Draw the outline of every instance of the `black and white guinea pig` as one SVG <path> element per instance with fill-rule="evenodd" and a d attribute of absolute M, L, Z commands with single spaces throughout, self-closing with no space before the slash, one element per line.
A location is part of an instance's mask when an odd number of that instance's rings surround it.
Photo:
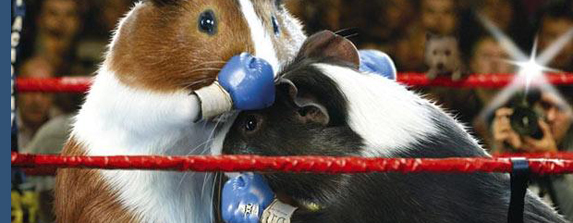
<path fill-rule="evenodd" d="M 354 69 L 356 60 L 351 43 L 335 35 L 318 34 L 309 38 L 294 61 L 282 72 L 283 84 L 278 84 L 275 104 L 267 109 L 241 112 L 227 133 L 223 146 L 223 154 L 248 154 L 268 156 L 313 155 L 383 157 L 426 157 L 430 158 L 453 157 L 484 157 L 489 156 L 457 121 L 437 107 L 394 81 L 372 74 L 361 73 Z M 293 214 L 292 222 L 319 223 L 379 223 L 384 222 L 441 223 L 464 222 L 495 223 L 506 222 L 510 195 L 510 183 L 507 174 L 487 173 L 464 174 L 398 173 L 346 174 L 337 175 L 317 174 L 268 173 L 263 175 L 275 192 L 291 198 L 302 207 Z M 563 223 L 567 221 L 529 192 L 526 197 L 524 220 L 529 223 Z M 309 203 L 313 204 L 318 210 L 303 208 Z"/>

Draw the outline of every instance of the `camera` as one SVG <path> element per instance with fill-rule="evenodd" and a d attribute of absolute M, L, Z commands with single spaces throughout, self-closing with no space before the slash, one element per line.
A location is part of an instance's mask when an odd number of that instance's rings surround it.
<path fill-rule="evenodd" d="M 535 110 L 534 105 L 541 97 L 541 91 L 533 90 L 528 92 L 519 92 L 514 95 L 509 101 L 507 107 L 513 109 L 513 113 L 510 117 L 510 124 L 513 130 L 517 133 L 522 136 L 528 136 L 535 139 L 540 139 L 543 137 L 543 133 L 538 123 L 538 121 L 541 117 L 540 113 Z"/>

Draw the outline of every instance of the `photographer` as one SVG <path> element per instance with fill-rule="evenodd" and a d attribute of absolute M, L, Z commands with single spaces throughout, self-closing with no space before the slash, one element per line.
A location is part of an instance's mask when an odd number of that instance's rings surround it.
<path fill-rule="evenodd" d="M 573 120 L 571 109 L 567 102 L 560 98 L 557 94 L 547 91 L 542 91 L 539 100 L 534 101 L 531 106 L 533 110 L 541 112 L 541 117 L 538 121 L 539 127 L 543 135 L 540 139 L 536 139 L 529 136 L 522 136 L 512 129 L 510 117 L 513 113 L 513 109 L 508 107 L 503 107 L 496 110 L 494 118 L 491 125 L 491 130 L 494 142 L 492 153 L 523 152 L 534 152 L 539 153 L 546 152 L 569 151 L 573 151 L 572 143 L 570 126 Z"/>
<path fill-rule="evenodd" d="M 509 153 L 513 152 L 524 153 L 537 153 L 566 151 L 573 152 L 573 129 L 571 125 L 573 121 L 573 113 L 570 106 L 567 101 L 571 102 L 571 89 L 562 89 L 561 95 L 568 97 L 565 101 L 555 92 L 545 90 L 541 90 L 538 97 L 529 103 L 529 107 L 539 115 L 537 122 L 539 131 L 542 135 L 535 137 L 518 134 L 512 124 L 511 116 L 516 111 L 516 107 L 502 107 L 496 110 L 491 125 L 491 132 L 494 142 L 491 153 Z M 569 220 L 573 220 L 573 180 L 573 176 L 569 175 L 562 176 L 542 177 L 533 179 L 533 185 L 530 189 L 539 193 L 542 198 L 557 207 L 557 210 Z"/>

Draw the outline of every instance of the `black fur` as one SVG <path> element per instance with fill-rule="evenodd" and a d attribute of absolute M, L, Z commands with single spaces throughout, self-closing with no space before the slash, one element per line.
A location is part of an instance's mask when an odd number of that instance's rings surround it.
<path fill-rule="evenodd" d="M 302 205 L 293 215 L 292 223 L 456 223 L 460 222 L 479 223 L 506 223 L 510 192 L 508 175 L 489 173 L 466 174 L 384 173 L 344 175 L 268 173 L 264 176 L 274 192 L 294 199 L 297 204 L 312 203 L 319 204 L 319 211 L 309 211 Z M 348 101 L 336 83 L 312 64 L 327 63 L 352 69 L 356 67 L 353 49 L 348 41 L 341 41 L 339 37 L 324 31 L 309 38 L 294 61 L 284 69 L 280 77 L 291 81 L 299 91 L 296 97 L 303 97 L 325 107 L 329 118 L 327 123 L 312 122 L 312 118 L 305 117 L 293 96 L 290 85 L 278 85 L 275 104 L 267 109 L 241 112 L 226 136 L 223 147 L 223 154 L 252 154 L 268 156 L 299 155 L 359 156 L 364 148 L 363 138 L 348 126 Z M 402 150 L 394 156 L 407 158 L 418 157 L 436 158 L 451 157 L 482 157 L 487 155 L 463 128 L 452 118 L 438 108 L 428 103 L 419 102 L 419 106 L 425 106 L 439 131 Z M 524 218 L 526 223 L 566 223 L 563 219 L 531 195 L 527 195 Z"/>
<path fill-rule="evenodd" d="M 386 173 L 343 175 L 270 173 L 264 175 L 272 189 L 276 192 L 285 194 L 299 201 L 316 203 L 322 208 L 314 213 L 301 207 L 293 216 L 292 223 L 364 223 L 399 222 L 452 223 L 456 222 L 495 223 L 506 222 L 510 193 L 508 176 L 503 174 L 485 173 L 468 174 Z M 247 111 L 240 114 L 225 140 L 223 153 L 230 154 L 285 155 L 328 155 L 337 156 L 358 155 L 363 147 L 362 138 L 348 126 L 348 105 L 343 93 L 338 89 L 337 84 L 311 65 L 317 60 L 306 59 L 291 65 L 285 70 L 284 78 L 291 80 L 301 92 L 309 93 L 327 108 L 332 119 L 328 125 L 302 124 L 296 120 L 297 108 L 292 102 L 286 90 L 279 87 L 275 104 L 270 108 L 258 111 Z M 410 152 L 399 153 L 397 157 L 478 157 L 487 155 L 452 118 L 434 106 L 427 104 L 419 104 L 432 111 L 432 116 L 440 132 L 411 146 Z M 560 223 L 565 221 L 531 195 L 526 195 L 525 223 Z M 260 128 L 251 134 L 246 134 L 243 128 L 245 118 L 254 115 L 259 116 Z"/>
<path fill-rule="evenodd" d="M 286 75 L 300 88 L 300 94 L 307 94 L 318 95 L 316 99 L 328 109 L 331 122 L 326 126 L 312 123 L 308 124 L 301 123 L 297 118 L 298 107 L 292 101 L 287 88 L 278 87 L 275 104 L 270 108 L 258 111 L 250 111 L 242 112 L 236 120 L 224 142 L 223 153 L 230 154 L 285 155 L 320 155 L 343 156 L 356 154 L 363 145 L 361 138 L 346 125 L 347 115 L 347 106 L 343 95 L 336 91 L 337 87 L 335 83 L 323 75 L 319 75 L 318 70 L 307 66 L 299 69 L 293 67 L 295 72 Z M 266 175 L 272 188 L 282 191 L 297 199 L 310 200 L 325 200 L 328 196 L 324 192 L 332 190 L 336 191 L 344 179 L 341 175 L 306 174 L 301 175 L 282 173 L 275 173 Z M 259 130 L 251 134 L 245 132 L 244 126 L 247 120 L 253 116 L 260 117 Z M 334 92 L 327 97 L 320 97 L 319 92 Z"/>

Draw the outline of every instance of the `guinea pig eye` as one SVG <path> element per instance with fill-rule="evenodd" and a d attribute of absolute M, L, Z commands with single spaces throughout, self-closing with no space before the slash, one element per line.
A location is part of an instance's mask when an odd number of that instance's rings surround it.
<path fill-rule="evenodd" d="M 258 129 L 260 122 L 259 118 L 257 116 L 253 115 L 250 115 L 245 118 L 244 125 L 243 124 L 244 131 L 248 133 L 253 132 Z"/>
<path fill-rule="evenodd" d="M 214 12 L 211 10 L 206 10 L 200 14 L 198 21 L 198 30 L 212 36 L 213 35 L 217 32 L 217 20 L 216 20 Z"/>
<path fill-rule="evenodd" d="M 273 27 L 273 30 L 275 35 L 279 35 L 280 33 L 280 28 L 277 20 L 275 16 L 272 16 L 271 19 Z"/>
<path fill-rule="evenodd" d="M 446 50 L 445 53 L 446 56 L 448 56 L 452 53 L 451 52 L 450 50 Z"/>

